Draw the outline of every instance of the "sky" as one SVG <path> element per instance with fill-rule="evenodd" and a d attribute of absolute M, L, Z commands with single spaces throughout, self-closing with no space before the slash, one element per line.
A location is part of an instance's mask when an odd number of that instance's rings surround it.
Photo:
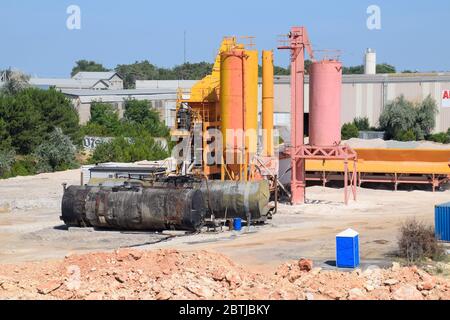
<path fill-rule="evenodd" d="M 343 1 L 327 0 L 304 1 L 300 0 L 228 0 L 224 1 L 204 0 L 179 1 L 171 0 L 129 0 L 125 1 L 89 0 L 0 0 L 0 69 L 11 67 L 24 71 L 32 76 L 47 77 L 68 77 L 75 61 L 82 59 L 95 60 L 109 68 L 146 59 L 159 66 L 166 67 L 182 64 L 184 60 L 184 33 L 186 32 L 186 56 L 188 62 L 213 61 L 222 38 L 229 35 L 244 36 L 254 36 L 259 50 L 276 49 L 278 35 L 287 34 L 291 26 L 306 26 L 315 50 L 332 49 L 342 50 L 341 58 L 346 66 L 362 64 L 365 48 L 374 48 L 377 52 L 379 64 L 385 62 L 396 66 L 398 70 L 437 71 L 450 71 L 450 0 L 419 1 L 415 0 L 347 0 Z M 81 11 L 81 29 L 69 30 L 66 24 L 69 17 L 66 9 L 71 5 L 77 5 Z M 367 10 L 373 4 L 380 8 L 381 29 L 370 30 L 367 26 L 368 15 Z M 276 51 L 275 64 L 287 67 L 290 58 L 286 51 Z"/>

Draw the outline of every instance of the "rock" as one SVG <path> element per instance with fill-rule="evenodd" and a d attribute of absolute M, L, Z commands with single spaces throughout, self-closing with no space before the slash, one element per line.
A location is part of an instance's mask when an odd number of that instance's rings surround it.
<path fill-rule="evenodd" d="M 415 288 L 414 286 L 408 284 L 402 286 L 398 289 L 394 291 L 393 296 L 393 300 L 423 300 L 423 297 L 420 291 Z"/>
<path fill-rule="evenodd" d="M 316 268 L 314 268 L 311 272 L 312 275 L 319 275 L 321 273 L 322 269 L 323 268 L 318 267 Z"/>
<path fill-rule="evenodd" d="M 38 287 L 37 288 L 38 293 L 43 294 L 41 295 L 46 295 L 53 292 L 58 289 L 63 285 L 63 282 L 58 280 L 54 280 L 47 283 Z"/>
<path fill-rule="evenodd" d="M 130 252 L 130 254 L 129 255 L 136 261 L 140 260 L 142 258 L 143 254 L 143 252 L 142 251 L 138 251 L 137 250 Z"/>
<path fill-rule="evenodd" d="M 395 279 L 387 279 L 389 280 L 385 280 L 384 283 L 385 285 L 389 286 L 393 286 L 399 283 L 399 280 Z"/>
<path fill-rule="evenodd" d="M 371 292 L 376 289 L 375 288 L 375 287 L 369 284 L 367 284 L 366 283 L 365 288 L 367 292 Z"/>
<path fill-rule="evenodd" d="M 193 285 L 191 284 L 183 287 L 200 298 L 207 298 L 205 299 L 212 297 L 212 291 L 207 288 L 203 286 L 203 287 L 199 285 Z"/>
<path fill-rule="evenodd" d="M 231 284 L 240 284 L 242 280 L 241 280 L 240 276 L 236 272 L 230 271 L 227 274 L 226 272 L 225 279 Z"/>
<path fill-rule="evenodd" d="M 357 288 L 354 288 L 350 290 L 348 296 L 348 300 L 366 300 L 367 298 L 365 294 L 361 289 Z"/>
<path fill-rule="evenodd" d="M 169 300 L 172 296 L 169 292 L 165 291 L 161 291 L 161 292 L 157 294 L 156 299 L 156 300 L 163 301 Z"/>
<path fill-rule="evenodd" d="M 343 298 L 344 296 L 344 294 L 343 293 L 333 289 L 331 290 L 329 290 L 323 293 L 328 296 L 332 299 L 335 300 L 339 300 Z"/>
<path fill-rule="evenodd" d="M 313 268 L 313 261 L 308 259 L 301 259 L 298 264 L 300 268 L 301 271 L 305 271 L 308 272 L 312 270 Z"/>
<path fill-rule="evenodd" d="M 311 301 L 315 300 L 315 297 L 313 293 L 309 292 L 308 291 L 305 295 L 305 299 L 309 301 Z"/>
<path fill-rule="evenodd" d="M 116 281 L 118 281 L 120 283 L 124 283 L 128 280 L 128 276 L 125 274 L 116 274 L 115 277 Z"/>
<path fill-rule="evenodd" d="M 435 288 L 436 285 L 434 281 L 432 280 L 429 281 L 420 283 L 417 287 L 420 291 L 429 291 Z"/>
<path fill-rule="evenodd" d="M 391 267 L 392 271 L 396 272 L 394 271 L 399 271 L 401 268 L 400 264 L 397 262 L 393 262 L 392 265 L 392 269 Z"/>
<path fill-rule="evenodd" d="M 294 282 L 302 277 L 302 272 L 300 270 L 296 269 L 296 270 L 291 271 L 287 278 L 289 282 L 294 283 Z"/>
<path fill-rule="evenodd" d="M 217 269 L 212 273 L 212 276 L 213 280 L 217 281 L 221 281 L 225 279 L 226 278 L 226 274 L 225 269 L 221 268 Z"/>

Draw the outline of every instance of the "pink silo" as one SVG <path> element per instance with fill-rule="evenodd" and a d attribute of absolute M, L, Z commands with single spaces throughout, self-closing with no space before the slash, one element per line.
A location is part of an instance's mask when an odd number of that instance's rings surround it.
<path fill-rule="evenodd" d="M 332 146 L 340 144 L 341 140 L 341 101 L 342 79 L 342 66 L 341 62 L 334 60 L 324 60 L 312 63 L 310 67 L 310 115 L 309 119 L 310 123 L 310 145 L 319 146 Z"/>

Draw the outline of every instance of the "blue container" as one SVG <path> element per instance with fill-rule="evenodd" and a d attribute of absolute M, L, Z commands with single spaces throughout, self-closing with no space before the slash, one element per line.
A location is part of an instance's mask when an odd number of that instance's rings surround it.
<path fill-rule="evenodd" d="M 450 202 L 448 203 L 447 203 L 436 206 L 435 211 L 435 229 L 436 239 L 441 241 L 450 242 Z"/>
<path fill-rule="evenodd" d="M 237 231 L 241 231 L 242 229 L 242 220 L 241 218 L 237 218 L 233 220 L 233 229 Z"/>
<path fill-rule="evenodd" d="M 336 236 L 336 264 L 338 268 L 355 268 L 360 265 L 359 242 L 359 235 L 355 230 L 349 229 L 341 233 Z"/>

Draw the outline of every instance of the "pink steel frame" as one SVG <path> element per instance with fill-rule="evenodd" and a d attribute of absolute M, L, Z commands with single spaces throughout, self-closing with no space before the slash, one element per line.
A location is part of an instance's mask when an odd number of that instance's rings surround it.
<path fill-rule="evenodd" d="M 307 33 L 306 28 L 302 27 L 293 27 L 288 36 L 288 45 L 279 47 L 278 49 L 287 49 L 291 51 L 291 148 L 292 167 L 291 190 L 291 201 L 293 205 L 305 203 L 306 176 L 305 169 L 305 158 L 292 156 L 298 154 L 301 149 L 304 145 L 304 87 L 305 65 L 305 48 L 308 52 L 309 56 L 313 59 L 313 51 Z"/>
<path fill-rule="evenodd" d="M 288 36 L 288 45 L 277 47 L 281 50 L 290 50 L 291 54 L 291 148 L 290 152 L 292 161 L 291 196 L 291 204 L 296 205 L 305 203 L 306 178 L 305 163 L 307 159 L 332 160 L 344 160 L 344 181 L 345 203 L 348 204 L 349 198 L 349 192 L 348 188 L 350 185 L 354 200 L 356 200 L 357 176 L 356 166 L 357 156 L 354 150 L 347 146 L 336 146 L 324 147 L 308 146 L 304 144 L 304 87 L 305 65 L 305 48 L 313 61 L 314 56 L 311 44 L 305 27 L 292 27 L 291 31 Z M 353 173 L 349 175 L 348 162 L 352 160 L 354 162 Z"/>

